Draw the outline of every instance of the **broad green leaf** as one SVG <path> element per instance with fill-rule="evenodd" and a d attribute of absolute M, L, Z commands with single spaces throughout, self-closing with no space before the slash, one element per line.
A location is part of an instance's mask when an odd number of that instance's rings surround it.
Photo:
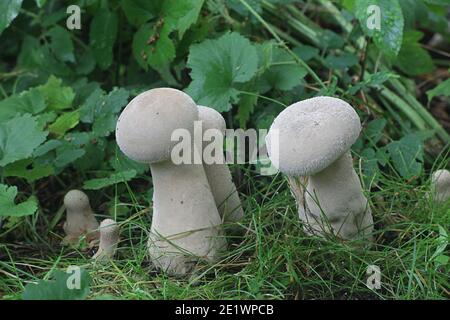
<path fill-rule="evenodd" d="M 404 34 L 403 43 L 399 54 L 395 63 L 403 72 L 410 76 L 415 76 L 429 73 L 435 70 L 435 67 L 432 59 L 430 55 L 426 50 L 422 48 L 419 42 L 423 35 L 423 33 L 416 31 L 409 31 Z"/>
<path fill-rule="evenodd" d="M 314 58 L 319 56 L 319 49 L 318 49 L 315 47 L 310 46 L 306 45 L 298 45 L 300 46 L 296 46 L 293 50 L 293 52 L 297 55 L 305 62 L 310 60 Z"/>
<path fill-rule="evenodd" d="M 159 32 L 154 30 L 153 24 L 147 23 L 148 24 L 143 24 L 135 34 L 132 41 L 133 54 L 139 65 L 147 71 L 149 65 L 150 66 L 155 69 L 160 68 L 170 63 L 175 57 L 175 47 L 173 42 L 169 37 L 171 29 L 168 27 L 163 27 Z"/>
<path fill-rule="evenodd" d="M 120 4 L 126 16 L 129 23 L 137 27 L 141 26 L 143 23 L 147 22 L 158 14 L 161 9 L 161 5 L 156 3 L 156 1 L 148 0 L 121 0 Z"/>
<path fill-rule="evenodd" d="M 90 34 L 89 42 L 94 58 L 101 69 L 107 69 L 111 64 L 113 60 L 113 47 L 116 40 L 118 28 L 118 19 L 116 13 L 105 9 L 103 9 L 96 12 L 90 26 Z"/>
<path fill-rule="evenodd" d="M 398 141 L 391 142 L 387 147 L 391 159 L 395 168 L 400 174 L 404 179 L 410 179 L 414 177 L 419 176 L 422 171 L 423 167 L 423 143 L 422 139 L 419 135 L 415 134 L 409 134 L 404 137 Z"/>
<path fill-rule="evenodd" d="M 379 170 L 378 163 L 375 150 L 371 148 L 367 148 L 362 151 L 361 155 L 362 161 L 362 169 L 364 184 L 365 187 L 368 188 L 372 185 L 377 183 L 379 176 Z"/>
<path fill-rule="evenodd" d="M 427 92 L 428 100 L 431 101 L 434 97 L 439 96 L 445 96 L 450 97 L 450 78 L 442 82 L 434 88 L 428 91 Z"/>
<path fill-rule="evenodd" d="M 75 93 L 73 91 L 71 87 L 64 87 L 62 84 L 62 80 L 57 78 L 52 75 L 49 78 L 46 84 L 39 86 L 38 88 L 44 97 L 46 101 L 48 108 L 52 110 L 56 110 L 65 109 L 70 107 L 75 97 Z"/>
<path fill-rule="evenodd" d="M 164 22 L 170 30 L 179 30 L 179 38 L 181 39 L 183 35 L 188 29 L 192 24 L 196 22 L 201 8 L 203 4 L 204 0 L 186 0 L 182 1 L 176 0 L 165 0 L 163 6 L 162 11 L 163 9 Z"/>
<path fill-rule="evenodd" d="M 367 126 L 363 132 L 365 138 L 374 146 L 381 138 L 383 134 L 383 130 L 388 122 L 385 119 L 381 118 L 374 120 L 370 121 Z"/>
<path fill-rule="evenodd" d="M 272 51 L 271 60 L 269 67 L 263 74 L 261 78 L 260 84 L 262 87 L 260 92 L 265 92 L 272 88 L 285 91 L 290 90 L 301 83 L 301 81 L 307 73 L 306 69 L 297 63 L 288 52 L 284 49 L 276 47 L 273 47 Z"/>
<path fill-rule="evenodd" d="M 192 70 L 190 74 L 193 81 L 186 90 L 199 104 L 209 106 L 221 112 L 231 110 L 231 103 L 237 100 L 239 92 L 237 86 L 248 81 L 256 74 L 258 63 L 258 57 L 256 49 L 247 39 L 237 33 L 228 33 L 217 39 L 213 40 L 207 40 L 191 47 L 187 65 Z"/>
<path fill-rule="evenodd" d="M 50 132 L 60 136 L 64 135 L 67 131 L 75 127 L 79 122 L 79 120 L 80 116 L 78 111 L 71 111 L 73 112 L 68 112 L 63 114 L 59 117 L 57 118 L 55 122 L 51 124 L 48 128 Z"/>
<path fill-rule="evenodd" d="M 46 34 L 51 40 L 50 47 L 52 51 L 59 60 L 65 62 L 75 62 L 74 49 L 72 40 L 68 30 L 63 28 L 59 26 L 55 26 L 49 30 Z"/>
<path fill-rule="evenodd" d="M 362 28 L 367 36 L 373 38 L 375 44 L 381 52 L 385 53 L 388 57 L 392 58 L 398 55 L 402 44 L 403 31 L 404 23 L 404 19 L 399 0 L 359 0 L 355 2 L 355 14 L 359 21 Z M 380 17 L 377 16 L 377 12 L 368 9 L 375 7 L 379 8 Z M 375 24 L 371 24 L 372 21 L 378 20 L 379 17 L 380 26 L 378 29 Z"/>
<path fill-rule="evenodd" d="M 356 55 L 349 53 L 344 53 L 338 56 L 331 54 L 326 57 L 325 62 L 328 68 L 333 69 L 346 69 L 358 64 L 358 58 Z"/>
<path fill-rule="evenodd" d="M 397 78 L 398 76 L 392 73 L 385 71 L 381 71 L 373 74 L 370 74 L 365 80 L 357 83 L 352 86 L 347 90 L 349 94 L 353 95 L 357 93 L 358 91 L 363 90 L 370 88 L 374 88 L 378 89 L 383 83 L 391 78 Z"/>
<path fill-rule="evenodd" d="M 4 0 L 0 1 L 0 34 L 4 31 L 17 16 L 21 7 L 22 3 L 22 0 Z"/>
<path fill-rule="evenodd" d="M 59 168 L 63 168 L 72 163 L 83 156 L 85 154 L 85 150 L 81 148 L 68 143 L 66 143 L 56 149 L 56 157 L 54 163 L 55 166 Z"/>
<path fill-rule="evenodd" d="M 249 94 L 244 94 L 240 100 L 239 102 L 238 109 L 238 114 L 237 114 L 240 126 L 240 128 L 246 128 L 247 123 L 250 118 L 250 117 L 254 110 L 254 108 L 258 100 L 258 94 L 255 92 L 253 95 Z"/>
<path fill-rule="evenodd" d="M 22 216 L 31 215 L 35 213 L 37 209 L 37 203 L 33 198 L 18 204 L 15 204 L 15 199 L 18 193 L 17 187 L 13 186 L 8 186 L 0 183 L 0 217 L 10 216 L 13 217 L 18 217 Z"/>
<path fill-rule="evenodd" d="M 42 131 L 38 126 L 37 120 L 28 114 L 25 114 L 11 119 L 3 123 L 0 127 L 0 166 L 4 166 L 15 161 L 25 159 L 31 156 L 33 152 L 40 144 L 44 142 L 47 136 L 47 132 Z"/>
<path fill-rule="evenodd" d="M 6 177 L 18 177 L 23 178 L 30 182 L 52 175 L 55 171 L 51 165 L 36 165 L 33 163 L 33 159 L 29 159 L 17 161 L 6 166 L 3 170 L 3 175 Z"/>
<path fill-rule="evenodd" d="M 37 88 L 33 88 L 16 95 L 11 96 L 1 101 L 0 102 L 0 122 L 10 119 L 18 115 L 25 113 L 29 113 L 34 115 L 44 110 L 46 107 L 44 96 L 42 94 Z"/>
<path fill-rule="evenodd" d="M 66 272 L 59 270 L 55 271 L 52 276 L 52 280 L 39 280 L 36 284 L 32 283 L 27 284 L 22 295 L 22 300 L 82 300 L 86 298 L 90 292 L 90 288 L 91 278 L 88 272 L 84 269 L 79 269 L 79 271 L 75 270 L 74 271 Z M 79 288 L 77 288 L 78 281 L 75 277 L 79 277 Z"/>
<path fill-rule="evenodd" d="M 101 178 L 93 179 L 85 181 L 84 186 L 83 184 L 83 189 L 88 190 L 98 190 L 109 186 L 118 184 L 119 183 L 128 181 L 134 178 L 137 174 L 136 170 L 132 169 L 130 170 L 124 171 L 116 173 L 111 174 L 109 177 L 105 178 Z"/>

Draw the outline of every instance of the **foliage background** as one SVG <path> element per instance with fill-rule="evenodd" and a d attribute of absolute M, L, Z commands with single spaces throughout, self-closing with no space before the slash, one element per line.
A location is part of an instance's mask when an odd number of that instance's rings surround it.
<path fill-rule="evenodd" d="M 71 262 L 87 263 L 90 254 L 81 245 L 76 260 L 68 250 L 59 247 L 63 217 L 62 198 L 72 187 L 87 190 L 99 217 L 111 216 L 121 222 L 124 240 L 122 257 L 132 256 L 135 264 L 119 266 L 126 288 L 113 288 L 110 293 L 101 286 L 106 270 L 98 270 L 96 297 L 106 293 L 129 298 L 184 297 L 352 298 L 363 297 L 392 298 L 443 297 L 448 294 L 448 279 L 444 276 L 448 268 L 448 207 L 436 208 L 425 197 L 429 184 L 429 173 L 438 168 L 448 168 L 450 69 L 448 13 L 449 0 L 308 0 L 302 1 L 280 0 L 172 0 L 156 1 L 134 0 L 90 0 L 68 1 L 44 0 L 9 0 L 0 2 L 0 263 L 5 279 L 0 281 L 0 294 L 16 299 L 29 281 L 50 277 L 53 270 Z M 126 158 L 117 147 L 113 133 L 118 114 L 130 99 L 142 91 L 166 85 L 184 90 L 200 104 L 211 106 L 224 114 L 229 128 L 268 128 L 278 113 L 291 103 L 318 95 L 338 96 L 352 104 L 360 114 L 364 127 L 363 134 L 353 147 L 355 165 L 375 209 L 378 246 L 368 253 L 355 253 L 344 244 L 307 239 L 300 232 L 293 202 L 283 177 L 260 177 L 257 165 L 235 166 L 233 171 L 247 210 L 246 239 L 230 239 L 234 248 L 214 272 L 208 269 L 188 287 L 216 272 L 216 281 L 184 293 L 174 288 L 174 281 L 155 274 L 155 289 L 140 288 L 138 278 L 147 274 L 144 257 L 146 230 L 149 225 L 152 187 L 148 168 Z M 386 260 L 388 283 L 381 294 L 361 287 L 364 267 L 381 254 Z M 379 33 L 367 28 L 367 6 L 377 4 L 383 14 Z M 81 7 L 81 30 L 66 29 L 67 7 L 72 4 Z M 346 266 L 342 269 L 323 265 L 330 250 L 337 252 L 333 258 Z M 310 258 L 305 256 L 317 243 L 321 246 L 313 261 L 302 267 Z M 237 279 L 232 277 L 238 265 L 244 266 Z M 139 294 L 126 289 L 127 285 L 139 289 Z M 409 254 L 413 255 L 413 265 L 408 264 Z M 290 229 L 293 239 L 284 239 Z M 262 263 L 272 270 L 263 270 Z M 170 288 L 161 290 L 162 283 Z"/>

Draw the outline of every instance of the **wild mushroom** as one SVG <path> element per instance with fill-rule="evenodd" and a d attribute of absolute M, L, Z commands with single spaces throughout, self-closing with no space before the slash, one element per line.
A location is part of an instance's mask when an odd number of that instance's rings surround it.
<path fill-rule="evenodd" d="M 100 231 L 100 241 L 98 250 L 93 257 L 94 260 L 99 261 L 107 261 L 113 259 L 116 252 L 119 239 L 119 227 L 115 221 L 111 219 L 104 219 L 100 224 L 99 233 Z"/>
<path fill-rule="evenodd" d="M 295 103 L 282 111 L 274 121 L 266 139 L 270 159 L 279 170 L 290 177 L 291 189 L 296 197 L 300 219 L 305 223 L 305 229 L 308 233 L 321 234 L 327 234 L 332 233 L 344 239 L 354 239 L 361 236 L 370 239 L 373 228 L 373 221 L 368 202 L 363 193 L 359 179 L 353 167 L 350 152 L 350 147 L 357 139 L 361 129 L 360 121 L 356 112 L 349 104 L 342 100 L 330 97 L 316 97 Z"/>
<path fill-rule="evenodd" d="M 432 176 L 432 192 L 434 201 L 438 203 L 443 203 L 450 199 L 450 171 L 443 169 L 434 172 Z"/>
<path fill-rule="evenodd" d="M 64 203 L 67 213 L 67 217 L 63 227 L 66 234 L 66 236 L 63 240 L 63 244 L 76 244 L 81 236 L 85 235 L 88 243 L 99 238 L 98 229 L 99 225 L 90 206 L 89 199 L 85 193 L 79 190 L 71 190 L 64 196 Z"/>
<path fill-rule="evenodd" d="M 218 162 L 207 163 L 206 159 L 203 159 L 203 166 L 216 204 L 220 215 L 225 222 L 236 222 L 243 218 L 244 214 L 240 199 L 234 183 L 229 169 L 226 162 L 222 151 L 220 154 L 213 154 L 213 160 Z M 224 119 L 220 113 L 211 108 L 203 106 L 198 106 L 199 112 L 199 118 L 202 122 L 203 133 L 209 133 L 213 136 L 224 136 L 226 128 L 226 124 Z M 212 142 L 203 141 L 203 151 Z"/>
<path fill-rule="evenodd" d="M 171 158 L 172 149 L 178 142 L 171 139 L 173 132 L 178 129 L 184 129 L 193 137 L 194 121 L 198 120 L 198 107 L 189 96 L 179 90 L 168 88 L 158 88 L 144 92 L 133 99 L 122 112 L 118 120 L 116 130 L 116 137 L 118 145 L 124 154 L 136 161 L 150 164 L 153 183 L 153 216 L 148 246 L 151 259 L 156 266 L 172 274 L 184 274 L 190 270 L 194 262 L 200 258 L 213 262 L 217 257 L 217 253 L 225 244 L 224 239 L 220 237 L 220 230 L 221 220 L 202 164 L 175 164 Z M 193 145 L 193 152 L 198 152 L 197 146 Z"/>

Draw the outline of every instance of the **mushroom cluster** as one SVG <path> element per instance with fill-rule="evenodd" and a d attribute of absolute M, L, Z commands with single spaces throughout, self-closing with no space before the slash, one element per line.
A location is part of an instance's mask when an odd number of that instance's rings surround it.
<path fill-rule="evenodd" d="M 116 128 L 116 139 L 119 147 L 125 155 L 136 161 L 149 164 L 153 183 L 153 215 L 148 245 L 150 257 L 155 266 L 171 274 L 181 275 L 187 273 L 199 258 L 208 261 L 216 261 L 219 252 L 227 245 L 221 233 L 221 218 L 203 164 L 174 164 L 171 158 L 171 152 L 177 141 L 172 141 L 172 133 L 176 130 L 183 129 L 194 135 L 194 121 L 199 121 L 199 109 L 194 101 L 186 94 L 179 90 L 168 88 L 157 88 L 144 92 L 137 96 L 128 104 L 119 117 Z M 214 183 L 217 202 L 223 201 L 221 186 Z M 191 151 L 198 156 L 202 154 L 202 147 L 194 144 Z M 214 182 L 214 174 L 209 178 Z"/>
<path fill-rule="evenodd" d="M 299 216 L 304 223 L 305 229 L 308 233 L 322 235 L 331 233 L 343 239 L 372 238 L 373 221 L 368 202 L 363 193 L 360 181 L 353 167 L 350 151 L 351 146 L 357 139 L 361 130 L 360 120 L 356 112 L 349 104 L 342 100 L 330 97 L 316 97 L 295 103 L 283 110 L 274 121 L 266 138 L 269 156 L 275 166 L 283 173 L 290 177 L 291 189 L 297 199 Z"/>
<path fill-rule="evenodd" d="M 65 238 L 63 240 L 63 244 L 75 244 L 79 241 L 80 237 L 85 236 L 88 243 L 97 239 L 99 235 L 98 230 L 99 225 L 91 208 L 88 196 L 83 192 L 79 190 L 71 190 L 64 196 L 64 203 L 67 213 L 67 217 L 63 227 L 66 234 Z"/>

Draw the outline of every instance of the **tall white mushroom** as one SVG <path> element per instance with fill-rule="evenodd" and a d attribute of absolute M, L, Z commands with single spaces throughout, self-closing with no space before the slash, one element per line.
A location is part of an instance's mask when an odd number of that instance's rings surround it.
<path fill-rule="evenodd" d="M 113 259 L 116 252 L 119 239 L 119 227 L 117 223 L 111 219 L 104 219 L 100 224 L 99 230 L 100 234 L 100 241 L 98 250 L 93 257 L 94 260 L 99 261 L 107 261 Z"/>
<path fill-rule="evenodd" d="M 311 233 L 323 234 L 332 233 L 344 239 L 355 239 L 361 237 L 372 239 L 373 221 L 368 202 L 363 193 L 359 179 L 352 165 L 352 158 L 349 150 L 358 137 L 361 129 L 359 117 L 355 111 L 349 104 L 342 100 L 330 97 L 316 97 L 295 103 L 282 111 L 274 121 L 266 139 L 270 158 L 279 170 L 290 177 L 291 188 L 297 199 L 300 219 L 304 222 L 306 232 Z"/>
<path fill-rule="evenodd" d="M 432 176 L 432 192 L 434 201 L 438 203 L 443 203 L 450 199 L 450 170 L 441 169 L 434 172 Z"/>
<path fill-rule="evenodd" d="M 67 212 L 67 216 L 63 228 L 67 236 L 63 240 L 63 244 L 76 244 L 81 236 L 86 236 L 87 242 L 97 239 L 99 235 L 98 230 L 99 225 L 95 217 L 90 205 L 88 196 L 83 192 L 79 190 L 71 190 L 64 196 L 64 205 Z"/>
<path fill-rule="evenodd" d="M 198 120 L 198 107 L 189 96 L 179 90 L 168 88 L 159 88 L 147 91 L 134 98 L 127 106 L 121 114 L 117 122 L 116 133 L 117 142 L 123 153 L 133 160 L 150 164 L 154 190 L 153 199 L 153 216 L 148 246 L 151 259 L 156 266 L 172 274 L 184 274 L 190 270 L 194 262 L 200 258 L 213 262 L 217 257 L 218 252 L 225 244 L 225 240 L 221 237 L 219 228 L 221 220 L 202 164 L 183 164 L 175 165 L 171 158 L 171 152 L 177 141 L 171 141 L 172 133 L 177 129 L 185 129 L 193 136 L 194 121 Z"/>
<path fill-rule="evenodd" d="M 229 169 L 225 162 L 225 158 L 222 151 L 220 154 L 214 154 L 214 159 L 217 163 L 208 164 L 204 158 L 203 164 L 206 175 L 220 215 L 225 222 L 236 222 L 243 218 L 244 213 L 241 202 Z M 202 122 L 203 133 L 207 132 L 214 133 L 214 136 L 220 136 L 224 137 L 226 129 L 226 124 L 224 119 L 220 113 L 211 108 L 203 106 L 198 106 L 199 110 L 199 118 Z M 212 142 L 210 141 L 203 141 L 203 151 Z M 215 130 L 217 132 L 210 132 Z"/>

